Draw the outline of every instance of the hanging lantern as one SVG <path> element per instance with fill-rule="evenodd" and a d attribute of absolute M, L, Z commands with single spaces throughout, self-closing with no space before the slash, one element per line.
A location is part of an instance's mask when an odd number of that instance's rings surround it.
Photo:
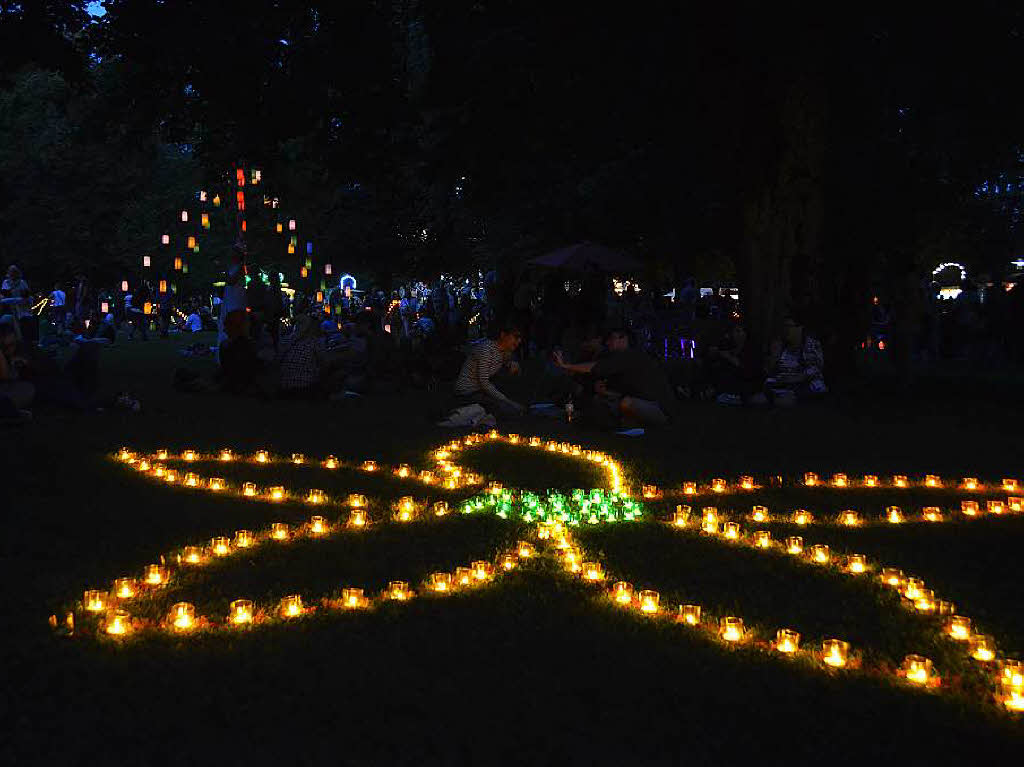
<path fill-rule="evenodd" d="M 213 199 L 213 203 L 215 207 L 219 207 L 221 204 L 221 200 L 219 196 L 219 194 L 216 194 Z"/>
<path fill-rule="evenodd" d="M 247 222 L 244 218 L 241 223 L 241 231 L 246 233 L 247 229 Z"/>
<path fill-rule="evenodd" d="M 147 256 L 143 256 L 143 268 L 147 268 L 151 266 L 151 260 L 150 256 L 146 255 Z"/>
<path fill-rule="evenodd" d="M 104 301 L 105 302 L 101 302 L 100 307 L 102 315 L 103 314 L 107 314 L 109 310 L 109 306 L 108 302 Z"/>
<path fill-rule="evenodd" d="M 143 310 L 145 315 L 151 315 L 152 311 L 152 302 L 146 301 L 143 306 Z"/>
<path fill-rule="evenodd" d="M 123 280 L 121 284 L 121 288 L 122 292 L 127 292 L 129 288 L 129 284 L 127 280 Z"/>
<path fill-rule="evenodd" d="M 295 253 L 295 247 L 292 243 L 287 246 L 287 251 L 289 255 L 291 255 Z"/>
<path fill-rule="evenodd" d="M 185 262 L 182 267 L 182 273 L 184 274 L 188 274 L 189 272 L 189 265 Z"/>
<path fill-rule="evenodd" d="M 179 271 L 183 268 L 183 261 L 181 257 L 175 257 L 173 264 L 174 270 Z"/>
<path fill-rule="evenodd" d="M 181 213 L 181 217 L 180 215 L 181 222 L 188 222 L 188 211 L 186 210 L 182 210 Z"/>
<path fill-rule="evenodd" d="M 196 238 L 193 236 L 189 236 L 187 239 L 187 249 L 194 249 L 196 246 Z"/>
<path fill-rule="evenodd" d="M 206 202 L 207 200 L 207 192 L 204 190 L 200 190 L 199 194 L 199 198 L 200 202 Z"/>
<path fill-rule="evenodd" d="M 300 270 L 300 276 L 304 279 L 308 277 L 308 271 L 307 267 L 303 266 Z"/>
<path fill-rule="evenodd" d="M 245 185 L 245 174 L 243 168 L 236 168 L 236 181 L 238 186 L 241 187 Z"/>
<path fill-rule="evenodd" d="M 332 273 L 332 266 L 330 263 L 326 263 L 324 267 L 324 271 L 326 275 L 331 275 Z"/>
<path fill-rule="evenodd" d="M 306 246 L 306 251 L 307 255 L 311 255 L 313 252 L 313 244 L 311 241 L 307 241 Z"/>
<path fill-rule="evenodd" d="M 161 237 L 161 244 L 164 245 L 169 245 L 170 243 L 170 235 L 168 234 L 163 234 Z"/>
<path fill-rule="evenodd" d="M 167 280 L 160 280 L 158 284 L 158 289 L 160 293 L 167 293 Z"/>
<path fill-rule="evenodd" d="M 322 303 L 323 301 L 323 291 L 317 291 L 315 299 L 317 303 Z"/>
<path fill-rule="evenodd" d="M 245 197 L 244 193 L 240 190 L 236 192 L 236 199 L 237 209 L 240 211 L 245 211 Z"/>
<path fill-rule="evenodd" d="M 290 231 L 295 231 L 296 229 L 296 220 L 294 219 L 290 219 L 288 223 L 288 227 Z"/>

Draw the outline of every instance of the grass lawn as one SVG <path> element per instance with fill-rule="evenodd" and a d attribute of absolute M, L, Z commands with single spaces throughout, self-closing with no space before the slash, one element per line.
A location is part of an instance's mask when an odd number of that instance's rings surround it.
<path fill-rule="evenodd" d="M 311 509 L 300 503 L 269 504 L 162 486 L 111 461 L 117 447 L 291 452 L 427 466 L 427 450 L 453 437 L 433 424 L 442 399 L 416 391 L 330 403 L 269 402 L 173 392 L 170 373 L 177 364 L 207 369 L 211 362 L 181 359 L 176 340 L 121 344 L 103 352 L 108 387 L 133 391 L 142 401 L 142 412 L 69 413 L 39 410 L 32 425 L 0 431 L 3 471 L 6 676 L 0 756 L 4 764 L 515 764 L 976 763 L 994 755 L 1011 764 L 1024 746 L 1024 725 L 983 700 L 984 679 L 974 662 L 878 584 L 664 526 L 658 521 L 678 499 L 650 502 L 645 522 L 580 529 L 576 540 L 618 578 L 661 592 L 663 604 L 699 603 L 712 615 L 738 614 L 764 639 L 782 627 L 796 628 L 809 645 L 831 635 L 849 640 L 871 672 L 831 673 L 806 660 L 771 657 L 754 647 L 733 648 L 676 625 L 617 609 L 603 596 L 542 559 L 478 591 L 352 613 L 318 614 L 294 624 L 182 637 L 154 633 L 120 642 L 53 635 L 46 618 L 68 611 L 86 588 L 103 588 L 186 543 L 308 518 Z M 778 486 L 717 499 L 718 508 L 738 519 L 756 501 L 777 510 L 806 508 L 823 517 L 844 507 L 877 517 L 888 504 L 959 506 L 956 491 L 835 491 L 794 487 L 803 471 L 893 474 L 1024 478 L 1019 452 L 1024 413 L 1017 380 L 957 376 L 931 380 L 909 397 L 883 386 L 819 406 L 789 411 L 744 411 L 694 403 L 674 430 L 637 439 L 583 431 L 550 421 L 525 421 L 507 429 L 568 440 L 618 456 L 636 489 L 642 480 L 677 489 L 683 481 L 750 474 L 777 478 Z M 484 515 L 450 517 L 338 534 L 323 542 L 301 541 L 230 560 L 176 580 L 163 596 L 139 605 L 138 614 L 158 617 L 175 600 L 195 602 L 197 614 L 222 615 L 237 596 L 268 604 L 292 592 L 308 598 L 351 584 L 377 591 L 398 577 L 418 586 L 430 573 L 488 558 L 526 534 L 523 524 Z M 793 534 L 915 574 L 996 638 L 1002 653 L 1024 658 L 1023 515 L 965 521 L 847 528 L 769 523 L 774 538 Z M 376 516 L 400 495 L 455 501 L 461 496 L 347 469 L 329 473 L 305 467 L 245 465 L 223 470 L 227 479 L 369 495 Z M 597 471 L 564 458 L 490 445 L 467 454 L 463 463 L 507 485 L 537 489 L 594 486 Z M 932 658 L 953 689 L 939 694 L 912 690 L 882 672 L 913 651 Z"/>

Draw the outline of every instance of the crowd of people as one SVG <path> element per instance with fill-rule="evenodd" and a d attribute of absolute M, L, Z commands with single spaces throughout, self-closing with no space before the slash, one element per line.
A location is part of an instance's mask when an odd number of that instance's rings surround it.
<path fill-rule="evenodd" d="M 660 427 L 678 421 L 686 399 L 712 400 L 731 406 L 788 406 L 827 395 L 823 343 L 796 313 L 789 313 L 761 350 L 748 339 L 737 296 L 722 287 L 700 290 L 691 278 L 670 295 L 613 280 L 601 272 L 570 273 L 530 269 L 500 274 L 491 272 L 359 290 L 348 275 L 330 289 L 308 294 L 288 288 L 277 271 L 251 268 L 242 249 L 235 249 L 226 270 L 223 291 L 185 297 L 155 293 L 144 281 L 132 291 L 93 290 L 84 275 L 47 293 L 32 292 L 16 265 L 8 268 L 1 292 L 0 418 L 21 418 L 34 400 L 51 400 L 76 407 L 88 407 L 95 397 L 99 347 L 120 338 L 147 340 L 150 334 L 217 332 L 199 338 L 185 353 L 217 356 L 217 374 L 202 376 L 183 367 L 175 371 L 175 386 L 186 391 L 220 390 L 230 394 L 317 399 L 353 397 L 414 387 L 449 393 L 452 414 L 467 408 L 499 418 L 518 418 L 532 409 L 608 427 Z M 966 317 L 993 316 L 1005 302 L 1000 294 L 984 310 L 968 290 L 917 337 L 923 354 L 941 354 L 934 339 L 944 323 L 958 329 Z M 891 320 L 885 306 L 875 299 L 867 343 L 883 348 Z M 63 367 L 43 362 L 40 350 L 64 342 L 77 347 Z M 527 367 L 529 384 L 516 377 Z M 986 345 L 975 331 L 974 347 Z"/>

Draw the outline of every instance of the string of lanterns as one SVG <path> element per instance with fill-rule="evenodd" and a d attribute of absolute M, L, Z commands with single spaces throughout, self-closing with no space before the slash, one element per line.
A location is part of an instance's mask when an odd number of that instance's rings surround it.
<path fill-rule="evenodd" d="M 175 454 L 163 449 L 144 455 L 123 447 L 116 457 L 123 464 L 156 480 L 217 493 L 231 492 L 271 502 L 298 497 L 314 507 L 332 503 L 319 489 L 297 494 L 279 486 L 259 489 L 250 481 L 232 489 L 223 479 L 179 471 L 168 464 L 249 461 L 260 464 L 287 463 L 334 469 L 344 466 L 368 472 L 388 471 L 399 478 L 452 489 L 481 485 L 484 479 L 459 467 L 453 460 L 464 448 L 498 441 L 591 461 L 605 470 L 608 487 L 541 494 L 511 490 L 492 480 L 483 492 L 463 501 L 457 510 L 465 515 L 483 511 L 533 524 L 536 543 L 522 539 L 513 550 L 445 572 L 431 573 L 421 587 L 424 592 L 441 595 L 482 585 L 538 556 L 555 556 L 570 574 L 602 588 L 611 577 L 603 565 L 574 542 L 570 529 L 582 525 L 637 521 L 644 516 L 643 504 L 632 499 L 618 463 L 603 453 L 560 442 L 493 431 L 452 441 L 431 452 L 437 469 L 418 472 L 406 464 L 386 469 L 376 462 L 344 463 L 333 456 L 312 460 L 299 453 L 287 458 L 260 451 L 247 457 L 228 449 L 207 455 L 190 448 Z M 918 614 L 940 616 L 941 633 L 966 647 L 971 659 L 999 669 L 994 678 L 997 700 L 1009 711 L 1024 711 L 1024 666 L 1019 660 L 999 659 L 993 638 L 975 631 L 970 618 L 956 612 L 954 604 L 938 598 L 921 579 L 869 562 L 864 555 L 834 552 L 825 544 L 805 545 L 801 535 L 774 541 L 767 529 L 746 533 L 738 522 L 725 519 L 714 506 L 704 507 L 699 520 L 691 522 L 692 508 L 681 504 L 667 521 L 671 526 L 764 551 L 782 552 L 812 566 L 833 568 L 854 577 L 876 572 L 881 582 L 900 593 L 901 603 Z M 331 521 L 321 514 L 294 528 L 280 521 L 264 531 L 237 530 L 233 537 L 215 537 L 206 544 L 185 546 L 173 556 L 178 568 L 193 568 L 269 542 L 284 542 L 298 537 L 323 538 L 343 529 L 358 529 L 371 524 L 364 495 L 352 494 L 337 506 L 348 507 L 348 519 Z M 756 633 L 738 616 L 707 616 L 697 604 L 679 605 L 677 612 L 664 607 L 656 590 L 635 590 L 628 581 L 615 581 L 608 592 L 612 604 L 703 631 L 728 644 L 756 644 Z M 112 592 L 86 591 L 80 612 L 101 617 L 98 632 L 120 637 L 147 626 L 125 610 L 131 600 L 170 584 L 176 570 L 162 563 L 147 565 L 141 578 L 116 578 Z M 316 612 L 318 606 L 304 604 L 300 596 L 290 595 L 275 606 L 257 608 L 250 599 L 234 600 L 221 624 L 195 615 L 193 604 L 175 603 L 159 627 L 176 632 L 247 625 L 275 618 L 287 620 Z M 860 658 L 843 639 L 829 638 L 811 651 L 801 647 L 799 631 L 782 627 L 766 647 L 780 655 L 806 654 L 832 669 L 860 667 Z M 407 581 L 394 580 L 377 596 L 353 586 L 319 600 L 322 609 L 364 609 L 379 601 L 404 601 L 416 595 Z M 908 654 L 898 672 L 910 685 L 940 687 L 943 679 L 928 657 Z M 409 522 L 426 513 L 427 505 L 405 495 L 392 506 L 391 519 L 398 523 Z M 752 477 L 742 477 L 734 484 L 714 479 L 707 491 L 716 494 L 757 488 Z M 1021 511 L 1020 499 L 1012 496 L 1005 501 L 988 501 L 986 511 L 993 514 Z M 836 518 L 837 523 L 853 527 L 864 522 L 848 509 Z M 764 523 L 773 522 L 766 507 L 754 506 L 749 519 Z M 964 501 L 960 511 L 966 516 L 977 516 L 982 510 L 976 501 Z M 796 510 L 787 522 L 813 524 L 811 512 Z M 907 520 L 895 506 L 887 508 L 886 520 L 889 525 Z M 438 501 L 430 509 L 436 517 L 450 513 L 447 501 Z M 852 486 L 845 475 L 836 475 L 828 485 L 839 489 Z M 973 478 L 964 480 L 963 489 L 978 492 L 987 486 Z M 657 487 L 644 484 L 642 495 L 647 499 L 663 497 Z M 931 488 L 942 487 L 942 480 L 929 474 L 919 486 Z M 906 476 L 897 475 L 890 486 L 903 489 L 912 485 Z M 1017 480 L 1004 479 L 999 487 L 1009 492 L 1019 491 Z M 684 484 L 683 495 L 701 495 L 695 483 Z M 807 474 L 803 484 L 812 488 L 820 483 L 815 474 Z M 865 487 L 879 487 L 877 477 L 862 479 Z M 67 625 L 74 626 L 74 613 L 67 614 Z"/>

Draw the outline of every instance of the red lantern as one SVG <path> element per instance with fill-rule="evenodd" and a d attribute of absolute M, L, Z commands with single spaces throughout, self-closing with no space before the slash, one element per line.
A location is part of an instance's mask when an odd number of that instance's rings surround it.
<path fill-rule="evenodd" d="M 308 276 L 308 270 L 304 265 L 300 270 L 300 274 L 302 278 L 307 278 Z"/>
<path fill-rule="evenodd" d="M 244 169 L 238 168 L 236 171 L 236 175 L 237 185 L 240 187 L 245 185 L 245 176 Z"/>
<path fill-rule="evenodd" d="M 241 231 L 246 233 L 247 229 L 247 224 L 246 220 L 243 219 L 241 223 Z"/>
<path fill-rule="evenodd" d="M 245 198 L 244 193 L 240 189 L 236 194 L 236 198 L 237 206 L 239 211 L 245 211 Z"/>
<path fill-rule="evenodd" d="M 182 258 L 176 257 L 174 260 L 174 269 L 180 271 L 182 268 L 183 263 Z"/>

